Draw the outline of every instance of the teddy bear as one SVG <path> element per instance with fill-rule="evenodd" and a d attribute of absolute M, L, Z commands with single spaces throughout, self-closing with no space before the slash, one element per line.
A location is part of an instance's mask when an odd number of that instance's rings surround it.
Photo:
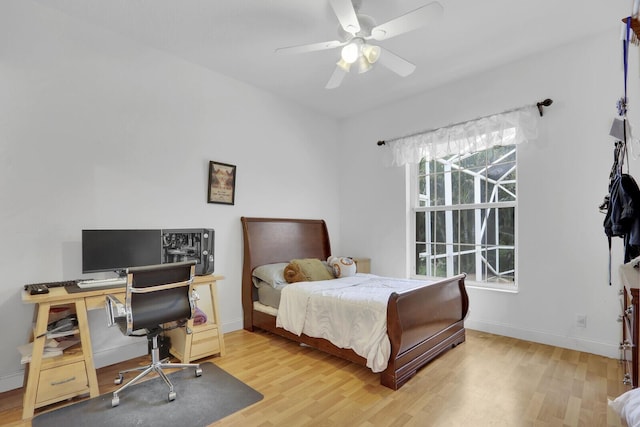
<path fill-rule="evenodd" d="M 295 263 L 289 263 L 284 270 L 284 276 L 285 280 L 289 283 L 301 282 L 302 281 L 307 281 L 307 278 L 303 272 L 299 264 Z"/>

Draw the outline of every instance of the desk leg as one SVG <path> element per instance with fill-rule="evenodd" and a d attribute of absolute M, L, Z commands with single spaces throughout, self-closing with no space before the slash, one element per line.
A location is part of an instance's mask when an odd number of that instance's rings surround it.
<path fill-rule="evenodd" d="M 219 309 L 217 291 L 217 285 L 215 280 L 210 286 L 210 290 L 212 302 L 212 306 L 214 313 L 214 317 L 215 323 L 218 328 L 218 335 L 220 354 L 219 352 L 220 357 L 225 356 L 225 347 L 223 335 L 221 326 L 221 322 L 219 313 Z"/>
<path fill-rule="evenodd" d="M 33 344 L 32 357 L 27 369 L 27 379 L 25 391 L 23 398 L 23 419 L 28 419 L 33 417 L 37 392 L 37 388 L 39 381 L 42 362 L 42 358 L 46 336 L 39 336 L 46 333 L 50 308 L 50 303 L 38 303 L 37 310 L 36 321 Z"/>
<path fill-rule="evenodd" d="M 94 363 L 90 335 L 86 304 L 84 299 L 80 299 L 75 302 L 76 306 L 76 312 L 83 356 L 84 354 L 85 367 L 87 375 L 90 397 L 97 397 L 99 394 L 97 376 Z"/>

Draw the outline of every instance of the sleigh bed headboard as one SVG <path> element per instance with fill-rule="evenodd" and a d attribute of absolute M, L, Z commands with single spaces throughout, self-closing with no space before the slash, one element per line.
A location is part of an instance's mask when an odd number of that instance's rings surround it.
<path fill-rule="evenodd" d="M 257 218 L 241 217 L 243 232 L 244 254 L 242 280 L 242 302 L 244 314 L 244 325 L 245 329 L 252 326 L 252 313 L 255 294 L 251 278 L 251 274 L 254 268 L 261 265 L 282 262 L 289 262 L 293 259 L 308 258 L 317 258 L 325 261 L 331 253 L 330 242 L 326 224 L 323 220 L 309 219 Z"/>

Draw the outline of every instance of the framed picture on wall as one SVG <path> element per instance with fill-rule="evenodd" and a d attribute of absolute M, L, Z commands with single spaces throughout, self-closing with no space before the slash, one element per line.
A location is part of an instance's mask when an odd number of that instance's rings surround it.
<path fill-rule="evenodd" d="M 208 191 L 208 203 L 226 204 L 233 205 L 235 200 L 236 166 L 228 164 L 210 161 L 209 166 Z"/>

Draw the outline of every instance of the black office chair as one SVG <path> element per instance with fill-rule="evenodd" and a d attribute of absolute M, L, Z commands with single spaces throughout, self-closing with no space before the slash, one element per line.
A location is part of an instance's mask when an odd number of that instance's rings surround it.
<path fill-rule="evenodd" d="M 198 364 L 186 363 L 170 363 L 166 359 L 160 360 L 158 342 L 158 337 L 163 331 L 163 324 L 174 323 L 179 325 L 193 316 L 195 305 L 190 289 L 195 269 L 195 261 L 127 268 L 126 300 L 124 304 L 112 295 L 106 295 L 106 307 L 109 326 L 117 325 L 124 334 L 130 336 L 146 336 L 152 343 L 152 362 L 147 366 L 121 371 L 114 382 L 121 385 L 125 373 L 135 371 L 143 371 L 113 393 L 112 407 L 119 405 L 119 393 L 138 381 L 154 370 L 165 382 L 169 388 L 168 401 L 173 401 L 176 397 L 173 385 L 163 371 L 163 368 L 195 368 L 195 376 L 201 376 L 202 370 Z"/>

